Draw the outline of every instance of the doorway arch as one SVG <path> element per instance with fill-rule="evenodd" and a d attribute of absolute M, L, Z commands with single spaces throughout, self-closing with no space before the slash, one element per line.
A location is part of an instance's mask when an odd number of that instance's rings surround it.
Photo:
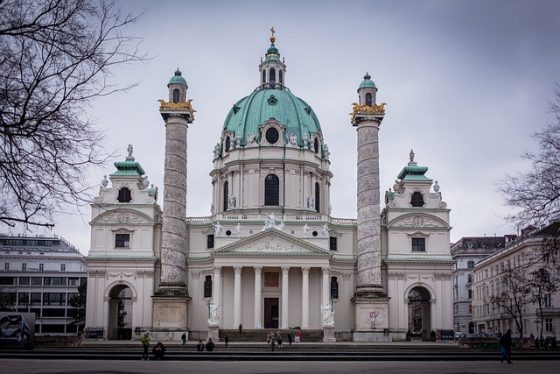
<path fill-rule="evenodd" d="M 408 330 L 411 337 L 424 340 L 430 340 L 431 328 L 431 298 L 429 290 L 422 286 L 415 286 L 409 291 L 407 296 L 408 306 Z"/>
<path fill-rule="evenodd" d="M 109 292 L 109 304 L 108 327 L 108 339 L 117 340 L 131 340 L 132 338 L 133 297 L 133 290 L 127 285 L 120 284 L 114 286 Z"/>

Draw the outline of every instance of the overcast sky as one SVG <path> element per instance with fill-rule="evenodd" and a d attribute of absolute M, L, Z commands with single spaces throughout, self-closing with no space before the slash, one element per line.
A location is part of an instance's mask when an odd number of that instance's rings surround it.
<path fill-rule="evenodd" d="M 378 102 L 387 102 L 386 115 L 380 130 L 381 197 L 392 186 L 398 173 L 407 162 L 410 149 L 414 149 L 418 164 L 430 167 L 427 176 L 439 182 L 444 199 L 451 210 L 452 242 L 464 236 L 501 235 L 517 231 L 503 220 L 508 213 L 497 186 L 506 174 L 514 174 L 528 166 L 519 156 L 536 148 L 532 133 L 554 119 L 548 110 L 556 82 L 560 82 L 560 1 L 442 1 L 157 1 L 118 1 L 123 9 L 131 13 L 146 12 L 128 32 L 145 38 L 141 48 L 154 58 L 146 62 L 113 71 L 113 81 L 124 83 L 138 82 L 139 86 L 126 93 L 94 101 L 90 114 L 106 136 L 105 149 L 118 152 L 115 161 L 124 159 L 128 143 L 134 144 L 134 155 L 144 168 L 151 182 L 163 189 L 164 124 L 159 114 L 157 99 L 167 98 L 166 84 L 176 68 L 180 68 L 189 85 L 188 95 L 197 111 L 195 121 L 188 129 L 188 216 L 210 215 L 212 151 L 219 138 L 225 117 L 236 101 L 252 92 L 259 82 L 258 65 L 268 46 L 271 25 L 278 31 L 276 44 L 287 63 L 286 84 L 292 92 L 310 104 L 319 118 L 326 143 L 329 147 L 332 173 L 331 202 L 334 217 L 356 217 L 356 132 L 350 123 L 351 104 L 357 100 L 356 89 L 367 71 L 379 89 Z M 80 213 L 73 209 L 57 217 L 57 225 L 53 232 L 66 238 L 86 254 L 89 249 L 89 229 L 90 211 L 88 207 Z M 109 163 L 105 168 L 89 171 L 91 185 L 99 185 L 103 175 L 115 172 Z"/>

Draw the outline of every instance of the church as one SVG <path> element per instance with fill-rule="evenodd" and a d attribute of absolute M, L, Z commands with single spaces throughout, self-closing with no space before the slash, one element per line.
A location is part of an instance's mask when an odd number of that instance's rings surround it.
<path fill-rule="evenodd" d="M 329 169 L 331 153 L 319 120 L 310 105 L 288 89 L 285 62 L 280 56 L 273 31 L 268 49 L 260 62 L 255 91 L 234 103 L 225 120 L 213 151 L 213 163 L 210 170 L 212 194 L 210 217 L 189 217 L 187 209 L 187 146 L 189 125 L 195 125 L 195 111 L 188 96 L 188 83 L 178 69 L 168 82 L 168 100 L 160 100 L 159 110 L 165 127 L 164 184 L 162 193 L 147 181 L 144 170 L 129 144 L 127 159 L 114 164 L 116 171 L 104 178 L 91 207 L 91 246 L 86 260 L 88 277 L 86 329 L 105 339 L 136 339 L 146 330 L 157 340 L 178 340 L 185 331 L 191 338 L 218 338 L 226 330 L 239 330 L 266 335 L 267 331 L 297 332 L 303 336 L 319 336 L 321 341 L 400 341 L 412 336 L 427 338 L 433 333 L 453 327 L 449 212 L 437 182 L 427 176 L 428 167 L 418 165 L 412 150 L 398 175 L 394 186 L 385 193 L 381 211 L 378 134 L 385 115 L 385 103 L 376 104 L 378 88 L 367 73 L 359 85 L 348 126 L 357 129 L 357 201 L 356 220 L 333 217 L 329 200 L 332 174 Z"/>

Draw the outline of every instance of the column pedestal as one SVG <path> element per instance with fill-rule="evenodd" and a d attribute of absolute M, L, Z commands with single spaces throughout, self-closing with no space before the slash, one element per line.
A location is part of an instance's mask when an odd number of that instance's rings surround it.
<path fill-rule="evenodd" d="M 208 327 L 208 337 L 212 339 L 214 342 L 218 342 L 219 340 L 219 325 L 217 324 L 209 324 Z"/>
<path fill-rule="evenodd" d="M 326 325 L 324 326 L 323 327 L 323 334 L 324 332 L 323 342 L 328 342 L 333 343 L 331 342 L 336 342 L 335 334 L 334 333 L 335 328 L 334 325 Z"/>
<path fill-rule="evenodd" d="M 361 298 L 356 296 L 353 300 L 355 307 L 355 318 L 356 328 L 353 332 L 353 341 L 358 342 L 391 342 L 392 338 L 389 332 L 389 326 L 388 322 L 389 314 L 389 298 L 380 298 L 374 299 L 367 297 Z"/>
<path fill-rule="evenodd" d="M 153 304 L 153 317 L 152 328 L 150 331 L 151 337 L 153 341 L 158 341 L 171 340 L 176 341 L 181 339 L 182 334 L 187 332 L 187 327 L 186 323 L 187 319 L 187 304 L 190 300 L 190 297 L 175 297 L 159 296 L 152 296 Z"/>

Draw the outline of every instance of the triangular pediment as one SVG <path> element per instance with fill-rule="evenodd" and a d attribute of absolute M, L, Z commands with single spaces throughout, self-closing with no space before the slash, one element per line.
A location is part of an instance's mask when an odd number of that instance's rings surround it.
<path fill-rule="evenodd" d="M 256 255 L 263 256 L 301 256 L 328 257 L 332 254 L 327 250 L 294 237 L 274 228 L 271 228 L 217 249 L 212 252 L 212 256 L 216 257 L 223 256 L 252 256 Z"/>

